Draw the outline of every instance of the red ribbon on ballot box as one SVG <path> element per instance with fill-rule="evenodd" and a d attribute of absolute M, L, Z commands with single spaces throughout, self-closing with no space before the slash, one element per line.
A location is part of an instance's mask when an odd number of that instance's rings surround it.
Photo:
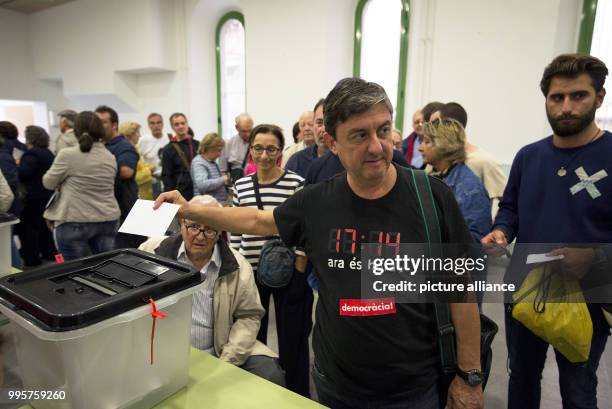
<path fill-rule="evenodd" d="M 150 350 L 150 364 L 153 365 L 154 361 L 154 342 L 156 323 L 156 318 L 163 319 L 169 316 L 165 313 L 158 310 L 157 309 L 155 302 L 151 297 L 149 300 L 152 309 L 151 314 L 153 320 L 152 325 L 151 339 Z"/>

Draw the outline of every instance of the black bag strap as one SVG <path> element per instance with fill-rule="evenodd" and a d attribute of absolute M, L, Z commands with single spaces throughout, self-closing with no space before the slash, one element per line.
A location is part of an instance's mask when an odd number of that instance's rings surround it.
<path fill-rule="evenodd" d="M 257 174 L 256 172 L 251 175 L 251 178 L 253 183 L 254 191 L 258 207 L 260 210 L 264 210 L 264 209 L 259 189 L 259 186 Z M 284 176 L 286 172 L 284 171 L 283 171 L 280 178 Z"/>
<path fill-rule="evenodd" d="M 257 205 L 260 210 L 264 210 L 263 204 L 260 193 L 258 180 L 257 173 L 255 173 L 251 176 L 254 189 L 255 196 L 257 203 Z"/>
<path fill-rule="evenodd" d="M 175 150 L 181 161 L 187 172 L 191 171 L 190 170 L 190 166 L 188 162 L 187 158 L 181 147 L 179 146 L 178 142 L 171 142 L 173 147 Z"/>
<path fill-rule="evenodd" d="M 442 241 L 439 218 L 428 175 L 423 170 L 411 169 L 411 174 L 420 208 L 423 221 L 428 242 L 429 253 L 429 257 L 441 257 L 441 246 L 439 245 Z M 455 344 L 454 329 L 448 303 L 441 300 L 434 294 L 434 310 L 438 331 L 438 335 L 442 367 L 445 374 L 455 373 L 457 368 L 457 360 Z"/>
<path fill-rule="evenodd" d="M 242 169 L 245 169 L 245 167 L 247 163 L 249 155 L 249 149 L 248 147 L 244 157 L 242 164 Z"/>

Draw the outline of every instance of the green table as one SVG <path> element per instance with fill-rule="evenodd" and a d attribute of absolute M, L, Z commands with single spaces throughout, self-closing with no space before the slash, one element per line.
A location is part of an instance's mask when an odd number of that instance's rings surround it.
<path fill-rule="evenodd" d="M 230 364 L 222 361 L 204 352 L 191 348 L 189 382 L 186 388 L 181 390 L 154 407 L 158 409 L 170 409 L 233 408 L 281 408 L 285 409 L 298 408 L 324 408 L 324 406 L 312 401 Z"/>
<path fill-rule="evenodd" d="M 294 409 L 324 408 L 324 406 L 272 383 L 199 350 L 191 348 L 190 358 L 189 381 L 187 386 L 154 407 L 156 409 L 216 409 L 255 409 L 259 408 L 266 409 L 278 408 L 287 409 Z M 33 409 L 28 404 L 19 409 Z"/>

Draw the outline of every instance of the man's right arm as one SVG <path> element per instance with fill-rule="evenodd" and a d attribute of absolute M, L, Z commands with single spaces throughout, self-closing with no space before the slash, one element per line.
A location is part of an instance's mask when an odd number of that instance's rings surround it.
<path fill-rule="evenodd" d="M 494 243 L 503 247 L 514 240 L 518 226 L 518 199 L 520 187 L 521 175 L 523 156 L 523 151 L 521 150 L 514 159 L 507 184 L 492 228 L 492 232 L 482 238 L 481 243 L 486 244 Z"/>
<path fill-rule="evenodd" d="M 261 210 L 254 208 L 247 207 L 217 208 L 195 204 L 189 204 L 182 207 L 179 213 L 185 218 L 215 228 L 216 230 L 260 236 L 268 236 L 278 234 L 278 230 L 271 210 Z"/>
<path fill-rule="evenodd" d="M 255 208 L 247 207 L 225 207 L 221 208 L 206 206 L 195 203 L 191 204 L 186 201 L 177 190 L 161 194 L 156 200 L 153 207 L 156 209 L 164 202 L 180 204 L 179 216 L 213 228 L 220 231 L 227 231 L 235 233 L 247 234 L 261 236 L 268 236 L 278 234 L 278 229 L 274 219 L 273 211 L 269 210 L 259 210 Z"/>

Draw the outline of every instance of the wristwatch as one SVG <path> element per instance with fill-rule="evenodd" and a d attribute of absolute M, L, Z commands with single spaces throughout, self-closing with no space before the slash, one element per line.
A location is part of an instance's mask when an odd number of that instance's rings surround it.
<path fill-rule="evenodd" d="M 484 380 L 483 373 L 479 370 L 474 369 L 465 371 L 458 367 L 457 370 L 457 375 L 463 379 L 468 385 L 473 386 L 481 385 Z"/>

